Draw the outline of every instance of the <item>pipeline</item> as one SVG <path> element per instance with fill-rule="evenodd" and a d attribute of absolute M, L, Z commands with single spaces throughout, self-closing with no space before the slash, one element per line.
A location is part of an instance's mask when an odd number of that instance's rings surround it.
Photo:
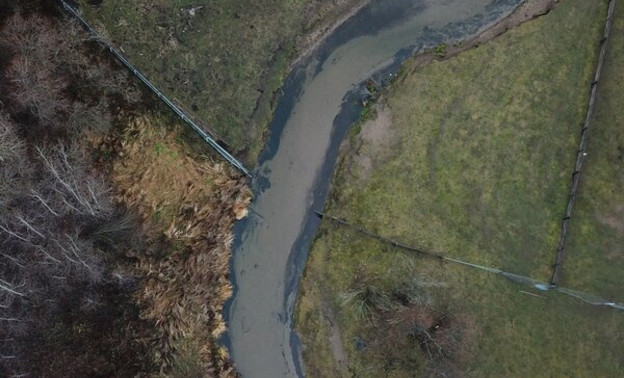
<path fill-rule="evenodd" d="M 246 176 L 252 178 L 250 171 L 246 169 L 244 165 L 219 144 L 207 133 L 201 128 L 176 105 L 170 100 L 136 68 L 108 41 L 83 18 L 78 11 L 64 0 L 58 0 L 64 9 L 81 23 L 94 37 L 96 41 L 102 44 L 134 75 L 146 86 L 184 122 L 189 126 L 207 143 L 220 155 L 228 162 Z"/>
<path fill-rule="evenodd" d="M 504 271 L 496 268 L 485 266 L 446 256 L 442 254 L 426 251 L 420 248 L 410 246 L 386 237 L 371 232 L 360 226 L 351 223 L 343 219 L 316 211 L 315 213 L 322 219 L 327 219 L 344 226 L 351 228 L 364 235 L 390 245 L 394 247 L 417 253 L 426 257 L 433 258 L 462 266 L 476 269 L 499 275 L 511 281 L 529 286 L 542 291 L 553 291 L 573 297 L 591 305 L 609 307 L 618 310 L 624 310 L 624 304 L 603 299 L 594 295 L 560 287 L 539 281 L 532 278 L 517 274 Z"/>

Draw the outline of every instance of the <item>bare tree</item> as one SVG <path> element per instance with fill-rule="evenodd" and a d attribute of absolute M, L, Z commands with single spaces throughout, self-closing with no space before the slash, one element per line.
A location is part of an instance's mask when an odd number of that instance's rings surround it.
<path fill-rule="evenodd" d="M 33 13 L 26 16 L 18 11 L 9 18 L 0 32 L 0 38 L 8 45 L 15 49 L 18 54 L 25 56 L 37 62 L 48 62 L 55 63 L 61 59 L 66 59 L 69 54 L 73 59 L 77 55 L 82 55 L 78 50 L 78 42 L 75 38 L 81 34 L 76 32 L 76 26 L 70 23 L 59 25 L 58 21 L 37 13 Z"/>
<path fill-rule="evenodd" d="M 6 164 L 8 160 L 12 160 L 20 155 L 23 144 L 19 139 L 14 132 L 14 128 L 9 119 L 8 115 L 0 113 L 0 164 Z"/>
<path fill-rule="evenodd" d="M 105 250 L 110 250 L 128 224 L 127 219 L 115 216 L 108 183 L 97 174 L 81 136 L 106 133 L 111 123 L 111 105 L 134 101 L 140 97 L 135 85 L 129 85 L 124 72 L 101 68 L 101 58 L 94 58 L 92 51 L 87 52 L 83 45 L 84 37 L 74 23 L 67 23 L 33 12 L 17 12 L 0 25 L 0 45 L 11 51 L 2 54 L 0 106 L 0 376 L 21 376 L 31 369 L 23 363 L 28 353 L 28 336 L 49 328 L 59 312 L 92 311 L 108 298 L 98 295 L 105 287 L 114 286 L 114 291 L 128 282 L 123 276 L 113 277 L 104 267 Z"/>
<path fill-rule="evenodd" d="M 63 92 L 66 91 L 69 83 L 64 77 L 58 76 L 55 72 L 51 71 L 49 65 L 44 62 L 36 62 L 32 58 L 25 56 L 19 56 L 14 58 L 7 70 L 7 74 L 13 86 L 12 91 L 12 99 L 19 108 L 30 111 L 42 125 L 49 125 L 56 121 L 60 120 L 61 115 L 69 109 L 70 105 Z"/>
<path fill-rule="evenodd" d="M 102 281 L 103 269 L 99 252 L 94 239 L 89 237 L 84 231 L 90 224 L 99 223 L 111 217 L 113 212 L 105 182 L 92 177 L 81 162 L 79 149 L 58 144 L 47 148 L 35 147 L 38 166 L 28 172 L 24 180 L 31 189 L 17 188 L 2 195 L 8 200 L 0 202 L 0 323 L 4 331 L 0 333 L 0 337 L 14 336 L 30 325 L 30 315 L 36 307 L 40 313 L 54 311 L 57 302 L 55 298 L 62 298 L 67 292 L 77 287 L 87 290 Z M 96 300 L 86 300 L 84 306 L 93 306 Z"/>
<path fill-rule="evenodd" d="M 79 155 L 79 150 L 75 145 L 71 150 L 62 143 L 46 150 L 36 146 L 36 150 L 48 173 L 49 180 L 45 183 L 45 187 L 50 189 L 57 194 L 52 196 L 57 200 L 58 212 L 72 211 L 76 214 L 94 217 L 99 219 L 108 217 L 112 214 L 113 210 L 108 198 L 110 190 L 104 181 L 96 178 L 86 173 L 84 168 L 78 159 L 72 159 L 70 155 Z M 46 206 L 47 211 L 53 211 L 50 207 Z"/>

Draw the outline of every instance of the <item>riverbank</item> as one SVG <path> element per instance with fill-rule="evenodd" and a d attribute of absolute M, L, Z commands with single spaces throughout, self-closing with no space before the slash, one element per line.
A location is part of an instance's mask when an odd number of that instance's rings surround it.
<path fill-rule="evenodd" d="M 573 165 L 578 134 L 576 127 L 583 119 L 606 12 L 606 2 L 565 1 L 535 20 L 525 22 L 545 12 L 555 2 L 531 2 L 493 28 L 457 46 L 440 45 L 431 52 L 408 61 L 394 83 L 371 108 L 372 119 L 355 127 L 343 146 L 325 213 L 348 219 L 376 233 L 430 251 L 547 280 L 558 236 L 559 219 L 567 198 L 569 167 Z M 324 221 L 312 248 L 301 287 L 296 324 L 304 345 L 304 358 L 308 376 L 376 376 L 439 375 L 494 376 L 576 375 L 611 376 L 621 367 L 621 341 L 613 331 L 623 326 L 620 314 L 590 307 L 568 298 L 537 293 L 494 276 L 418 258 Z"/>
<path fill-rule="evenodd" d="M 310 7 L 303 31 L 297 39 L 294 58 L 290 65 L 290 71 L 303 60 L 311 55 L 322 43 L 328 36 L 344 23 L 372 1 L 373 0 L 343 0 L 335 3 L 333 7 L 325 5 L 320 1 L 316 4 Z"/>
<path fill-rule="evenodd" d="M 94 6 L 83 0 L 81 8 L 86 18 L 109 39 L 167 95 L 179 102 L 205 130 L 210 132 L 235 155 L 245 161 L 246 165 L 253 167 L 262 148 L 280 87 L 298 50 L 316 42 L 336 23 L 342 22 L 357 7 L 361 6 L 363 0 L 262 0 L 251 3 L 241 0 L 196 1 L 191 5 L 182 7 L 175 1 L 167 0 L 154 5 L 151 1 L 141 0 L 130 3 L 122 0 L 106 0 Z"/>
<path fill-rule="evenodd" d="M 455 40 L 475 33 L 512 11 L 519 2 L 482 0 L 433 2 L 428 7 L 418 0 L 403 2 L 376 2 L 365 8 L 328 38 L 315 56 L 288 78 L 271 129 L 272 133 L 258 170 L 254 216 L 240 226 L 233 263 L 235 295 L 228 309 L 229 330 L 227 342 L 239 370 L 243 376 L 301 376 L 298 340 L 291 327 L 294 303 L 310 240 L 319 224 L 313 210 L 320 208 L 325 201 L 329 182 L 339 145 L 347 128 L 358 116 L 366 82 L 373 74 L 376 80 L 387 80 L 417 46 L 434 46 L 442 40 Z"/>
<path fill-rule="evenodd" d="M 152 361 L 164 374 L 213 376 L 227 376 L 235 374 L 227 352 L 215 342 L 225 328 L 222 318 L 222 305 L 232 293 L 228 270 L 232 222 L 244 212 L 249 200 L 243 181 L 214 160 L 202 156 L 203 146 L 192 133 L 186 132 L 167 117 L 152 114 L 130 120 L 102 147 L 116 158 L 112 172 L 119 203 L 139 213 L 149 239 L 158 252 L 132 255 L 137 259 L 136 274 L 144 280 L 135 298 L 142 306 L 141 316 L 157 325 L 150 347 L 154 354 Z M 337 19 L 344 21 L 355 1 L 301 1 L 279 8 L 282 13 L 280 22 L 270 22 L 267 17 L 276 17 L 275 10 L 267 11 L 261 2 L 250 8 L 247 3 L 197 4 L 189 8 L 169 9 L 174 3 L 150 7 L 148 3 L 127 4 L 123 2 L 107 1 L 96 6 L 83 5 L 83 11 L 135 64 L 166 91 L 174 93 L 186 108 L 203 120 L 228 121 L 216 128 L 205 125 L 226 143 L 235 139 L 234 148 L 253 165 L 264 141 L 266 125 L 272 114 L 276 94 L 294 53 L 296 33 L 317 35 L 305 39 L 309 43 L 318 41 Z M 299 22 L 307 24 L 304 32 L 298 32 Z M 221 92 L 206 90 L 215 85 L 221 88 Z M 211 72 L 208 78 L 202 72 L 202 68 Z M 248 108 L 236 112 L 231 107 Z M 305 5 L 305 14 L 297 10 Z M 191 141 L 192 149 L 183 145 Z M 227 108 L 218 106 L 227 103 Z"/>
<path fill-rule="evenodd" d="M 427 53 L 420 53 L 415 56 L 405 68 L 415 70 L 434 61 L 440 61 L 452 58 L 468 50 L 475 48 L 496 38 L 505 33 L 509 30 L 515 28 L 524 23 L 532 20 L 546 14 L 562 0 L 533 0 L 522 3 L 513 13 L 474 36 L 465 40 L 458 44 L 441 44 Z"/>

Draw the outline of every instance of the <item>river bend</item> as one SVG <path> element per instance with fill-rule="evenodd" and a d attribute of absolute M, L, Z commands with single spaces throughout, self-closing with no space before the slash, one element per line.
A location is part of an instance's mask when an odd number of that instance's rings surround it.
<path fill-rule="evenodd" d="M 339 145 L 348 127 L 359 115 L 361 101 L 365 95 L 362 83 L 374 76 L 377 82 L 386 82 L 405 58 L 424 47 L 432 47 L 443 41 L 455 41 L 477 32 L 512 11 L 522 0 L 375 0 L 336 30 L 322 45 L 314 55 L 294 69 L 287 79 L 271 127 L 271 134 L 260 159 L 253 184 L 255 197 L 250 217 L 236 225 L 232 271 L 235 293 L 226 310 L 229 330 L 225 341 L 238 370 L 244 378 L 270 378 L 303 376 L 298 339 L 292 330 L 292 318 L 299 282 L 310 242 L 318 225 L 313 210 L 322 210 Z"/>

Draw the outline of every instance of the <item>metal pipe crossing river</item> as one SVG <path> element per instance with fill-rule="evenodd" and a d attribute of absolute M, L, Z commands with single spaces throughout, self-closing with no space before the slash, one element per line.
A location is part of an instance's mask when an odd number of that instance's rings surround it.
<path fill-rule="evenodd" d="M 374 233 L 360 226 L 358 226 L 344 219 L 316 211 L 315 213 L 321 218 L 328 219 L 343 226 L 349 227 L 368 237 L 376 239 L 384 243 L 429 257 L 481 270 L 500 275 L 512 281 L 530 286 L 542 291 L 553 291 L 565 294 L 574 297 L 591 305 L 609 307 L 618 310 L 624 310 L 624 303 L 620 303 L 613 301 L 604 299 L 594 295 L 560 287 L 556 285 L 546 283 L 521 275 L 504 271 L 500 269 L 481 265 L 462 260 L 449 257 L 442 254 L 430 252 L 419 248 L 410 246 L 394 240 Z"/>
<path fill-rule="evenodd" d="M 70 5 L 64 0 L 58 0 L 66 11 L 76 18 L 79 22 L 95 36 L 96 40 L 106 46 L 109 51 L 144 84 L 154 93 L 180 118 L 197 133 L 222 157 L 246 176 L 251 178 L 251 174 L 241 162 L 234 157 L 225 149 L 220 145 L 206 132 L 201 128 L 176 105 L 170 100 L 137 69 L 108 41 L 84 19 L 76 9 Z"/>

